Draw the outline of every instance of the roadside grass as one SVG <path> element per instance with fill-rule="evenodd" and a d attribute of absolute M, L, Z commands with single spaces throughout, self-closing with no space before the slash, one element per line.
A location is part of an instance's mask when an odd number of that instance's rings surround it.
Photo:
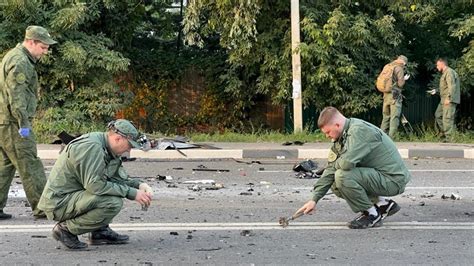
<path fill-rule="evenodd" d="M 280 143 L 296 141 L 307 142 L 330 142 L 321 132 L 308 132 L 304 131 L 300 133 L 294 134 L 283 133 L 272 131 L 266 131 L 266 132 L 242 134 L 233 132 L 216 133 L 212 134 L 195 133 L 187 134 L 190 139 L 195 142 L 261 142 Z M 416 134 L 402 134 L 398 139 L 397 137 L 396 142 L 432 142 L 436 143 L 441 141 L 434 130 L 429 128 L 423 130 Z M 474 143 L 474 131 L 469 131 L 467 132 L 457 133 L 453 135 L 450 141 L 452 143 Z"/>
<path fill-rule="evenodd" d="M 279 132 L 273 131 L 267 131 L 255 133 L 239 133 L 227 131 L 223 133 L 204 134 L 202 133 L 192 133 L 187 135 L 192 141 L 197 142 L 241 142 L 258 143 L 262 142 L 279 143 L 299 141 L 302 142 L 324 142 L 328 141 L 323 134 L 318 131 L 316 132 L 312 132 L 304 131 L 300 133 L 292 134 L 287 134 Z"/>

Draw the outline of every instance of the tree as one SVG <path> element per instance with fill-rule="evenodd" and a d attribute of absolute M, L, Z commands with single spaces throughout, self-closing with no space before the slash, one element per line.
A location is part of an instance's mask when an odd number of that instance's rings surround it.
<path fill-rule="evenodd" d="M 48 133 L 57 134 L 59 130 L 82 131 L 93 124 L 102 124 L 113 117 L 118 109 L 122 108 L 126 102 L 127 97 L 114 80 L 118 74 L 128 70 L 130 62 L 118 49 L 126 46 L 129 41 L 127 37 L 141 21 L 139 17 L 143 9 L 133 1 L 120 1 L 98 0 L 84 2 L 61 0 L 52 1 L 8 0 L 5 5 L 0 7 L 0 50 L 4 53 L 16 43 L 21 41 L 26 27 L 33 24 L 48 28 L 58 44 L 51 47 L 52 53 L 43 59 L 38 70 L 40 77 L 41 90 L 39 120 L 36 124 L 39 134 Z"/>
<path fill-rule="evenodd" d="M 374 87 L 374 81 L 383 66 L 400 54 L 408 55 L 410 59 L 408 70 L 417 80 L 408 85 L 408 94 L 423 90 L 432 78 L 434 59 L 443 52 L 461 64 L 459 71 L 467 88 L 472 88 L 472 51 L 469 37 L 472 29 L 472 16 L 473 6 L 466 2 L 425 1 L 420 4 L 414 4 L 410 1 L 332 1 L 300 0 L 302 41 L 300 46 L 303 75 L 303 98 L 306 106 L 315 105 L 320 109 L 328 105 L 337 106 L 348 115 L 356 115 L 367 112 L 380 105 L 381 97 Z M 222 47 L 227 50 L 229 67 L 221 77 L 226 91 L 231 93 L 238 103 L 237 108 L 245 111 L 259 95 L 270 95 L 275 102 L 285 104 L 290 100 L 291 73 L 289 25 L 289 1 L 236 0 L 232 1 L 194 0 L 189 3 L 184 23 L 187 43 L 191 45 L 205 46 L 205 37 L 218 36 Z"/>

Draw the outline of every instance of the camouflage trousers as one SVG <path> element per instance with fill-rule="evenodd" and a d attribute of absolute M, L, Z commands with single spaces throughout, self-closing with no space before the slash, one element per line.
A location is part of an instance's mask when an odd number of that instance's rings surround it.
<path fill-rule="evenodd" d="M 43 165 L 37 154 L 37 149 L 33 131 L 30 136 L 26 138 L 22 138 L 18 133 L 19 127 L 15 124 L 1 124 L 0 127 L 0 211 L 6 206 L 10 186 L 17 170 L 19 173 L 25 193 L 35 216 L 44 215 L 41 211 L 37 209 L 37 206 L 46 182 L 46 178 Z"/>
<path fill-rule="evenodd" d="M 435 114 L 436 124 L 437 130 L 445 136 L 448 137 L 452 135 L 455 131 L 456 130 L 455 121 L 455 117 L 457 104 L 453 103 L 446 105 L 443 104 L 444 100 L 442 99 L 439 104 L 436 110 Z"/>
<path fill-rule="evenodd" d="M 393 181 L 373 168 L 366 168 L 358 167 L 347 171 L 343 170 L 337 170 L 335 173 L 335 181 L 331 188 L 335 195 L 346 200 L 346 201 L 354 213 L 365 211 L 373 206 L 378 202 L 378 197 L 383 196 L 388 197 L 398 195 L 404 192 L 406 184 L 409 180 L 409 177 L 397 176 L 397 180 L 400 180 L 400 182 Z"/>
<path fill-rule="evenodd" d="M 110 224 L 112 220 L 120 211 L 123 205 L 123 198 L 115 196 L 105 195 L 95 195 L 85 191 L 77 191 L 66 196 L 64 204 L 55 210 L 44 210 L 49 220 L 54 220 L 60 222 L 66 222 L 68 228 L 71 233 L 78 235 L 94 231 Z"/>
<path fill-rule="evenodd" d="M 391 137 L 392 139 L 396 136 L 400 122 L 400 118 L 402 110 L 402 100 L 393 99 L 392 93 L 387 93 L 384 97 L 382 112 L 383 117 L 382 118 L 381 129 Z"/>

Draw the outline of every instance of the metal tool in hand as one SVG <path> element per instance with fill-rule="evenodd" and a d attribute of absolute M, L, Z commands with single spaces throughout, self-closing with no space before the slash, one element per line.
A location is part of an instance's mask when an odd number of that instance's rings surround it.
<path fill-rule="evenodd" d="M 297 218 L 304 215 L 304 213 L 302 210 L 301 212 L 297 212 L 291 216 L 289 217 L 280 217 L 279 222 L 279 224 L 283 227 L 287 227 L 289 225 L 289 221 L 295 220 Z"/>

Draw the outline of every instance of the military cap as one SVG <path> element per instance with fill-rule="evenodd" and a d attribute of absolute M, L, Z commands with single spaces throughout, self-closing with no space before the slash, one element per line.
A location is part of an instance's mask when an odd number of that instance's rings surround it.
<path fill-rule="evenodd" d="M 46 29 L 40 26 L 29 26 L 26 28 L 25 39 L 27 39 L 36 40 L 48 45 L 56 44 L 58 42 L 54 41 Z"/>
<path fill-rule="evenodd" d="M 120 135 L 124 136 L 134 148 L 142 148 L 142 144 L 139 144 L 141 136 L 138 131 L 135 127 L 130 121 L 123 119 L 119 119 L 109 123 L 108 128 L 113 130 Z"/>
<path fill-rule="evenodd" d="M 397 59 L 403 61 L 405 64 L 405 66 L 408 62 L 408 58 L 407 57 L 403 55 L 399 55 Z"/>

